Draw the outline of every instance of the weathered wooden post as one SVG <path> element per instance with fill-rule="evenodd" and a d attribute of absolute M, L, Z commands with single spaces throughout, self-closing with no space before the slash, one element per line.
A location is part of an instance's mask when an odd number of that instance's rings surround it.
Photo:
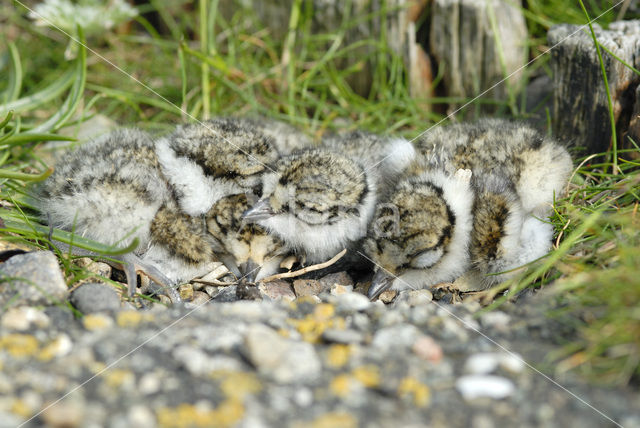
<path fill-rule="evenodd" d="M 527 48 L 527 30 L 522 10 L 516 6 L 521 2 L 497 0 L 433 0 L 430 40 L 430 49 L 440 66 L 445 67 L 444 80 L 447 97 L 473 98 L 495 85 L 484 97 L 503 100 L 508 96 L 510 91 L 517 90 L 521 77 L 519 70 L 526 62 Z M 497 83 L 508 77 L 504 83 Z"/>
<path fill-rule="evenodd" d="M 582 28 L 576 25 L 562 24 L 551 28 L 548 33 L 548 43 L 551 49 L 551 66 L 553 73 L 554 90 L 553 97 L 553 129 L 556 136 L 567 141 L 573 145 L 585 148 L 588 153 L 599 153 L 607 151 L 611 145 L 611 132 L 608 102 L 601 69 L 594 44 L 588 28 Z M 640 111 L 638 93 L 639 76 L 603 49 L 601 49 L 610 89 L 618 139 L 618 148 L 634 147 L 628 138 L 633 138 L 636 143 L 640 143 Z M 596 26 L 595 33 L 599 43 L 629 65 L 640 69 L 640 21 L 621 21 L 610 24 L 608 31 Z"/>

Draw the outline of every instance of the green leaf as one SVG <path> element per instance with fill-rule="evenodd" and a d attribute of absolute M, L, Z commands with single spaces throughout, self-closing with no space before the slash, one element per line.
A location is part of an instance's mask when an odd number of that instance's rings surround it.
<path fill-rule="evenodd" d="M 15 100 L 0 106 L 0 114 L 3 114 L 9 111 L 13 111 L 17 113 L 24 111 L 32 110 L 41 105 L 57 97 L 69 87 L 72 83 L 75 72 L 72 66 L 62 74 L 59 78 L 42 90 L 27 96 Z"/>
<path fill-rule="evenodd" d="M 51 229 L 43 225 L 32 223 L 27 224 L 22 220 L 11 219 L 9 215 L 3 213 L 0 217 L 4 223 L 4 227 L 0 229 L 2 231 L 19 234 L 31 239 L 43 239 L 48 240 L 51 232 L 51 239 L 79 248 L 101 254 L 106 255 L 119 255 L 128 253 L 136 249 L 139 243 L 138 238 L 135 238 L 127 247 L 118 247 L 102 244 L 77 235 L 70 232 L 57 229 Z"/>
<path fill-rule="evenodd" d="M 37 134 L 59 129 L 65 124 L 74 113 L 81 101 L 84 94 L 84 89 L 86 81 L 86 49 L 84 43 L 85 39 L 83 34 L 82 27 L 78 26 L 79 53 L 75 66 L 75 79 L 71 88 L 68 96 L 61 108 L 47 121 L 28 131 L 27 134 Z"/>
<path fill-rule="evenodd" d="M 7 45 L 12 67 L 8 78 L 7 87 L 0 98 L 2 100 L 3 104 L 17 99 L 20 93 L 22 85 L 22 68 L 19 54 L 14 42 L 8 42 Z"/>

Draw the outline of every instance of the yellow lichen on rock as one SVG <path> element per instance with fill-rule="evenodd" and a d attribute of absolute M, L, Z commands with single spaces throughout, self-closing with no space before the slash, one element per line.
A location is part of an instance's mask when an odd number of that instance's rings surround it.
<path fill-rule="evenodd" d="M 135 375 L 132 371 L 123 369 L 112 369 L 104 372 L 104 380 L 107 386 L 111 388 L 117 389 L 121 388 L 124 384 L 135 384 Z"/>
<path fill-rule="evenodd" d="M 334 344 L 328 348 L 326 361 L 328 366 L 334 368 L 339 368 L 344 366 L 348 361 L 351 354 L 351 348 L 349 345 L 339 344 Z"/>
<path fill-rule="evenodd" d="M 428 405 L 430 400 L 430 390 L 428 386 L 411 377 L 405 377 L 400 383 L 398 390 L 398 395 L 401 397 L 412 397 L 414 404 L 419 407 L 424 407 Z"/>
<path fill-rule="evenodd" d="M 153 320 L 153 315 L 148 313 L 144 314 L 138 311 L 130 310 L 126 311 L 122 311 L 117 314 L 117 325 L 124 328 L 131 327 L 135 327 L 142 322 L 148 322 Z"/>
<path fill-rule="evenodd" d="M 380 385 L 380 375 L 379 368 L 374 365 L 366 365 L 355 368 L 352 372 L 352 376 L 368 388 L 374 388 Z"/>
<path fill-rule="evenodd" d="M 39 344 L 36 338 L 33 335 L 13 333 L 15 334 L 9 334 L 0 338 L 0 350 L 5 350 L 14 357 L 26 357 L 33 356 L 39 349 Z"/>
<path fill-rule="evenodd" d="M 190 404 L 184 403 L 175 408 L 161 408 L 157 410 L 158 426 L 164 428 L 217 427 L 223 428 L 232 426 L 240 421 L 244 416 L 245 410 L 243 404 L 237 400 L 231 399 L 223 402 L 216 409 L 210 410 L 202 409 Z"/>
<path fill-rule="evenodd" d="M 254 394 L 260 392 L 262 388 L 262 385 L 255 375 L 256 374 L 236 371 L 229 371 L 223 370 L 221 371 L 216 371 L 211 374 L 214 379 L 221 379 L 220 387 L 225 396 L 231 399 L 242 400 L 248 395 Z"/>
<path fill-rule="evenodd" d="M 99 330 L 111 327 L 113 325 L 113 321 L 111 317 L 105 314 L 88 314 L 83 317 L 82 321 L 83 325 L 87 330 L 92 331 Z"/>

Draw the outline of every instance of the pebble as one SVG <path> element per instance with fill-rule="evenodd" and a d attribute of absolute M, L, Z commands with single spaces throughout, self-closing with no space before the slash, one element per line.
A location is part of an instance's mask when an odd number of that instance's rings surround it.
<path fill-rule="evenodd" d="M 323 277 L 319 280 L 324 286 L 324 290 L 330 289 L 336 285 L 346 287 L 351 287 L 353 290 L 353 285 L 354 283 L 352 279 L 345 271 L 329 274 Z"/>
<path fill-rule="evenodd" d="M 424 335 L 420 335 L 415 341 L 412 346 L 413 352 L 418 356 L 423 359 L 434 363 L 438 363 L 442 360 L 443 356 L 443 352 L 442 348 L 432 337 Z"/>
<path fill-rule="evenodd" d="M 405 303 L 412 307 L 417 306 L 429 304 L 433 300 L 433 296 L 430 290 L 424 289 L 418 290 L 406 290 L 398 293 L 398 295 L 392 304 L 396 305 L 401 303 Z"/>
<path fill-rule="evenodd" d="M 490 312 L 484 313 L 480 318 L 480 322 L 483 327 L 487 327 L 502 331 L 508 331 L 511 323 L 511 317 L 507 314 L 501 311 L 495 310 Z"/>
<path fill-rule="evenodd" d="M 112 271 L 112 267 L 106 263 L 93 260 L 87 257 L 76 259 L 75 262 L 79 267 L 83 268 L 96 275 L 106 278 L 110 278 Z"/>
<path fill-rule="evenodd" d="M 353 292 L 349 293 L 338 294 L 334 297 L 336 306 L 338 311 L 345 313 L 350 313 L 362 311 L 368 309 L 371 303 L 367 296 L 358 293 Z"/>
<path fill-rule="evenodd" d="M 16 255 L 10 258 L 0 266 L 0 278 L 4 277 L 15 278 L 14 280 L 0 282 L 0 308 L 8 303 L 12 306 L 31 305 L 49 305 L 59 302 L 63 302 L 67 299 L 69 292 L 55 255 L 49 251 L 36 251 L 28 253 Z"/>
<path fill-rule="evenodd" d="M 254 324 L 249 327 L 245 339 L 245 350 L 248 360 L 257 368 L 259 372 L 270 377 L 277 383 L 294 383 L 313 380 L 319 376 L 322 366 L 319 358 L 312 344 L 306 342 L 292 341 L 284 338 L 272 329 L 260 324 Z"/>
<path fill-rule="evenodd" d="M 50 427 L 61 428 L 71 428 L 80 426 L 83 418 L 83 410 L 81 404 L 73 400 L 77 397 L 75 396 L 69 399 L 53 403 L 48 408 L 45 404 L 45 409 L 41 415 L 42 418 L 46 425 Z"/>
<path fill-rule="evenodd" d="M 398 294 L 399 293 L 395 290 L 386 290 L 382 293 L 381 293 L 378 299 L 384 303 L 388 304 L 393 302 L 394 300 Z"/>
<path fill-rule="evenodd" d="M 465 400 L 472 400 L 477 398 L 486 397 L 494 399 L 503 399 L 513 394 L 515 390 L 515 384 L 510 380 L 503 377 L 488 375 L 467 375 L 459 378 L 456 382 L 456 387 Z"/>
<path fill-rule="evenodd" d="M 258 288 L 263 297 L 273 300 L 278 300 L 291 301 L 295 300 L 296 296 L 290 284 L 283 280 L 277 280 L 272 282 L 264 283 L 259 283 Z"/>
<path fill-rule="evenodd" d="M 121 300 L 116 291 L 108 285 L 100 283 L 92 282 L 82 285 L 73 291 L 70 297 L 70 302 L 81 312 L 85 314 L 100 312 L 118 311 L 121 305 Z"/>
<path fill-rule="evenodd" d="M 354 343 L 358 343 L 363 342 L 364 338 L 363 334 L 355 330 L 351 329 L 346 329 L 342 330 L 338 329 L 328 329 L 322 332 L 322 337 L 326 342 L 347 344 Z"/>
<path fill-rule="evenodd" d="M 27 306 L 22 306 L 18 307 L 11 307 L 3 314 L 0 320 L 0 324 L 3 328 L 11 330 L 24 331 L 29 329 L 33 326 L 40 328 L 47 328 L 50 324 L 50 318 L 41 310 Z"/>
<path fill-rule="evenodd" d="M 518 355 L 501 352 L 485 352 L 472 355 L 467 359 L 464 368 L 466 372 L 473 374 L 488 374 L 494 372 L 499 366 L 511 372 L 518 373 L 522 371 L 524 367 L 524 361 Z"/>
<path fill-rule="evenodd" d="M 293 281 L 293 288 L 296 296 L 299 297 L 317 295 L 329 288 L 325 284 L 318 280 L 308 279 L 297 279 Z"/>
<path fill-rule="evenodd" d="M 213 296 L 211 300 L 218 302 L 233 302 L 237 301 L 236 293 L 237 287 L 236 285 L 231 285 L 226 287 L 221 288 L 215 296 Z"/>
<path fill-rule="evenodd" d="M 178 288 L 178 292 L 182 301 L 189 302 L 193 299 L 194 295 L 194 289 L 193 284 L 189 283 L 185 283 L 187 284 L 181 284 Z"/>
<path fill-rule="evenodd" d="M 376 331 L 373 337 L 372 346 L 386 353 L 397 351 L 411 347 L 421 335 L 420 331 L 415 326 L 408 324 L 399 324 L 382 328 Z"/>
<path fill-rule="evenodd" d="M 353 292 L 353 286 L 347 285 L 349 286 L 345 286 L 337 284 L 333 284 L 331 287 L 330 292 L 331 295 L 338 295 Z"/>
<path fill-rule="evenodd" d="M 192 308 L 196 308 L 206 304 L 211 300 L 211 298 L 206 292 L 198 291 L 194 291 L 193 296 L 191 301 L 185 303 L 185 307 L 190 309 Z"/>

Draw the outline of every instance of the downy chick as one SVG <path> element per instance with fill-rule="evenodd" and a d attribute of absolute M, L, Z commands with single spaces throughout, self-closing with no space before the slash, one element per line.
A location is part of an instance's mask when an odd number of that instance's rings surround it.
<path fill-rule="evenodd" d="M 409 143 L 388 138 L 360 132 L 355 132 L 344 135 L 334 136 L 325 140 L 320 148 L 299 151 L 280 159 L 276 166 L 276 172 L 265 174 L 262 199 L 244 215 L 246 220 L 255 222 L 282 240 L 291 251 L 304 258 L 307 263 L 317 263 L 326 261 L 344 248 L 351 248 L 366 235 L 367 226 L 373 214 L 374 207 L 380 193 L 396 173 L 408 164 L 409 157 L 402 150 L 414 150 Z"/>
<path fill-rule="evenodd" d="M 525 212 L 511 182 L 501 175 L 479 173 L 474 176 L 467 170 L 458 170 L 454 176 L 438 171 L 431 171 L 401 182 L 389 202 L 378 207 L 371 231 L 364 245 L 365 251 L 377 267 L 368 296 L 374 299 L 387 289 L 399 290 L 424 288 L 443 282 L 459 281 L 461 291 L 485 289 L 502 281 L 514 273 L 497 274 L 521 266 L 548 253 L 553 232 L 551 226 Z"/>
<path fill-rule="evenodd" d="M 277 271 L 286 252 L 283 244 L 276 236 L 268 234 L 265 229 L 256 224 L 245 222 L 242 217 L 243 213 L 250 208 L 250 198 L 247 194 L 241 193 L 219 199 L 213 206 L 206 215 L 207 229 L 211 236 L 215 238 L 214 250 L 229 269 L 239 278 L 244 278 L 251 283 L 269 276 Z"/>
<path fill-rule="evenodd" d="M 193 217 L 201 216 L 207 213 L 216 201 L 230 195 L 247 192 L 259 195 L 263 174 L 271 170 L 270 165 L 277 160 L 278 154 L 272 137 L 260 131 L 250 123 L 238 118 L 218 118 L 201 123 L 179 126 L 173 134 L 157 141 L 156 150 L 163 172 L 171 186 L 181 211 Z"/>
<path fill-rule="evenodd" d="M 473 173 L 480 172 L 501 175 L 514 184 L 515 190 L 521 201 L 524 210 L 541 217 L 548 215 L 554 198 L 562 195 L 572 168 L 572 162 L 567 150 L 554 140 L 540 133 L 526 124 L 500 119 L 484 119 L 474 123 L 457 124 L 433 128 L 413 142 L 418 156 L 410 168 L 414 174 L 433 169 L 441 169 L 451 174 L 460 169 L 470 169 Z"/>
<path fill-rule="evenodd" d="M 54 173 L 36 189 L 36 203 L 44 219 L 51 225 L 106 244 L 127 246 L 137 237 L 139 243 L 134 253 L 120 256 L 127 278 L 130 296 L 135 293 L 137 271 L 143 272 L 159 284 L 167 287 L 203 269 L 202 259 L 195 266 L 190 264 L 180 270 L 166 269 L 167 260 L 180 264 L 181 252 L 169 251 L 166 258 L 149 257 L 166 245 L 170 248 L 172 243 L 158 234 L 156 226 L 167 206 L 172 206 L 172 191 L 161 172 L 153 141 L 145 132 L 133 129 L 123 129 L 111 133 L 65 154 L 60 160 Z M 168 221 L 164 233 L 171 233 L 171 229 L 182 228 L 181 221 Z"/>

